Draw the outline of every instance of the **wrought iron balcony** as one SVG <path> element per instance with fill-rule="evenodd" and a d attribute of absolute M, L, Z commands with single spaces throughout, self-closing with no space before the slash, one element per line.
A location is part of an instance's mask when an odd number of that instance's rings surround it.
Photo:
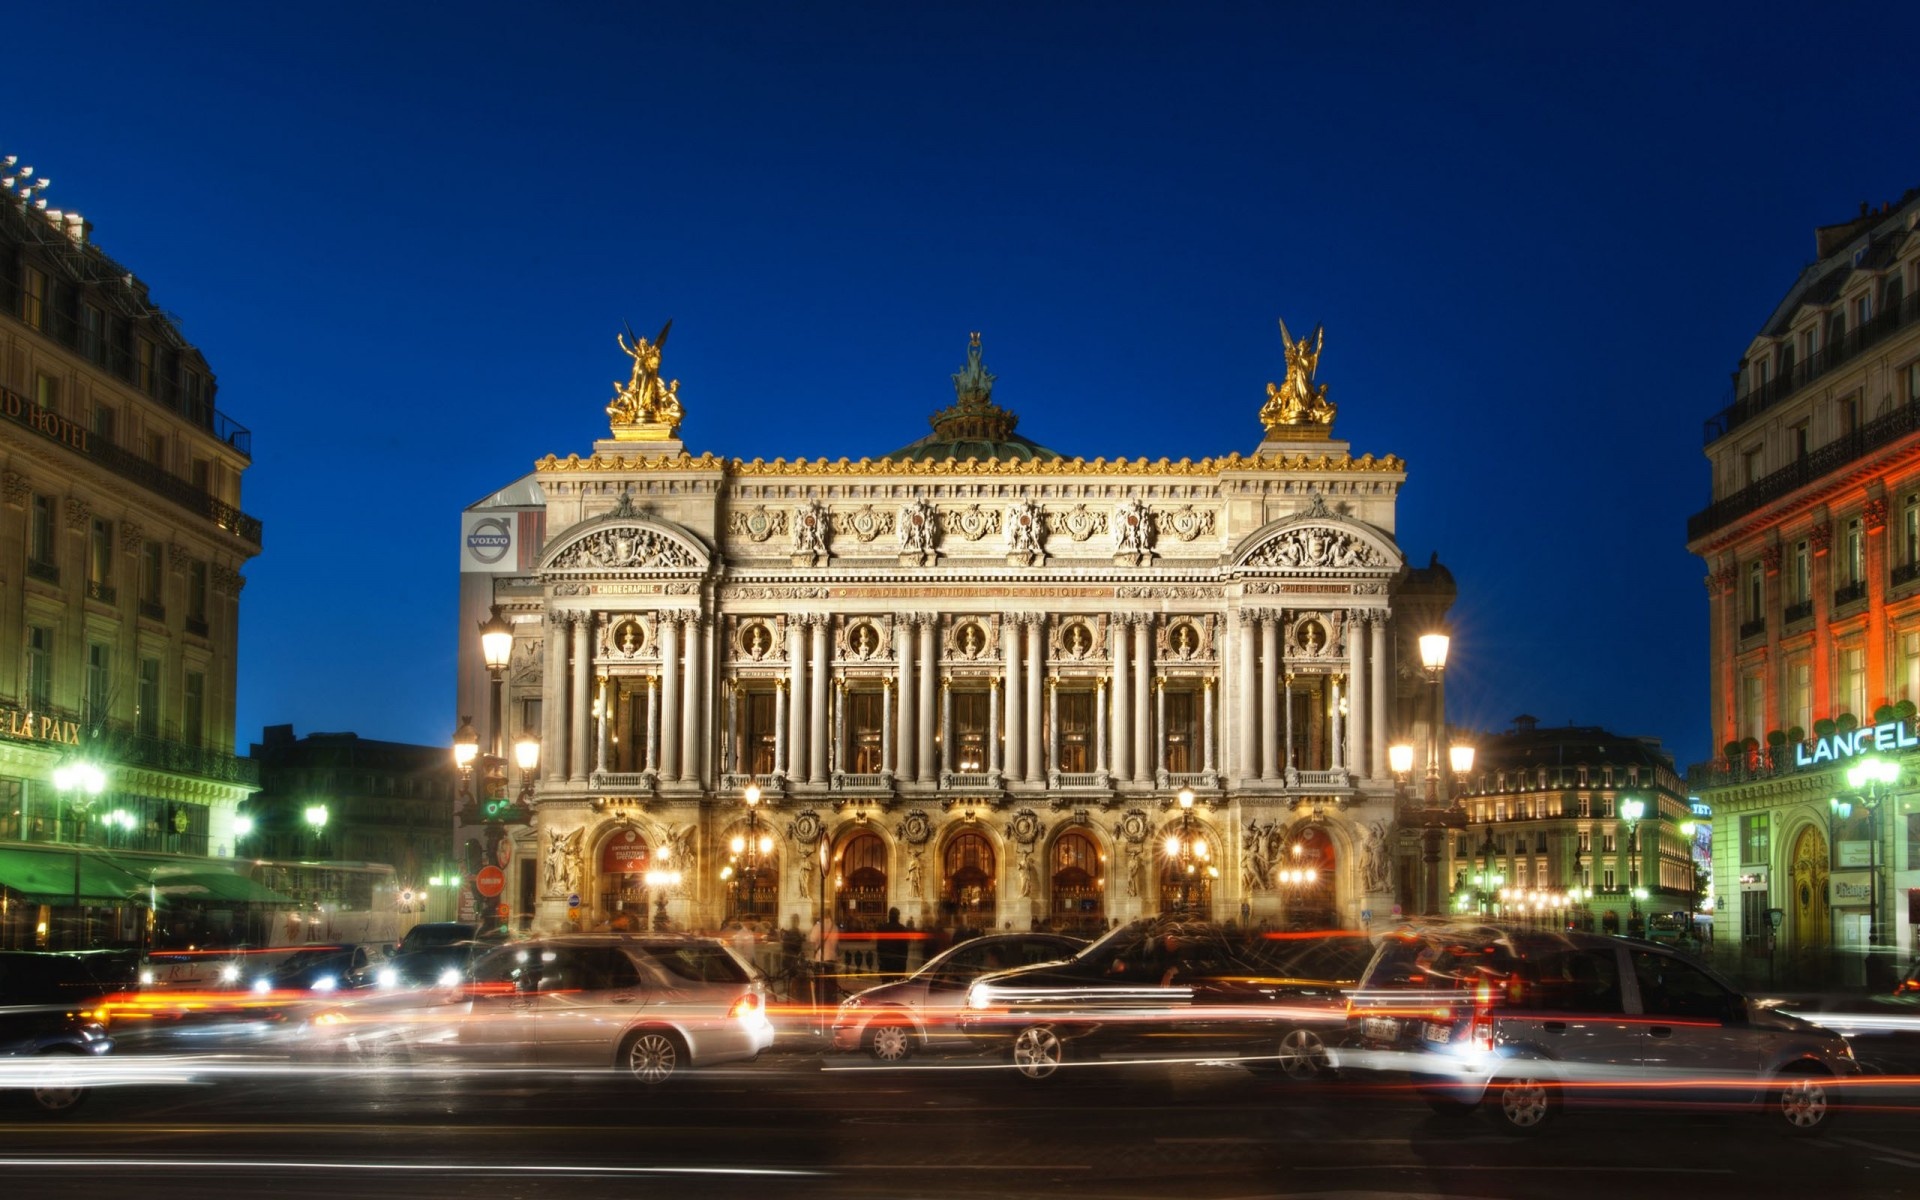
<path fill-rule="evenodd" d="M 1834 595 L 1834 608 L 1840 608 L 1864 600 L 1867 594 L 1866 584 L 1864 580 L 1860 580 L 1845 584 L 1835 590 Z"/>
<path fill-rule="evenodd" d="M 1920 561 L 1895 566 L 1890 573 L 1890 586 L 1898 587 L 1912 582 L 1916 579 L 1920 579 Z"/>
<path fill-rule="evenodd" d="M 1765 476 L 1746 487 L 1715 502 L 1688 519 L 1687 534 L 1689 541 L 1705 536 L 1848 465 L 1920 430 L 1920 403 L 1910 402 L 1819 448 L 1786 467 Z"/>
<path fill-rule="evenodd" d="M 1739 395 L 1704 424 L 1705 443 L 1710 444 L 1789 397 L 1817 378 L 1849 362 L 1888 336 L 1920 319 L 1920 292 L 1906 297 L 1898 307 L 1884 312 L 1847 333 L 1840 341 L 1824 348 L 1788 368 L 1780 375 Z"/>
<path fill-rule="evenodd" d="M 1764 635 L 1766 631 L 1766 619 L 1762 617 L 1743 622 L 1740 627 L 1739 636 L 1742 641 Z"/>
<path fill-rule="evenodd" d="M 1812 618 L 1813 606 L 1811 600 L 1807 600 L 1789 605 L 1784 610 L 1784 623 L 1790 625 Z"/>

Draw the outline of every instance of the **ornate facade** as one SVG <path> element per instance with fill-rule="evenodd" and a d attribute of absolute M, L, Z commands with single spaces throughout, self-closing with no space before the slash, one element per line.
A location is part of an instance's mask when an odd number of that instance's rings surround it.
<path fill-rule="evenodd" d="M 542 545 L 464 592 L 463 628 L 498 603 L 516 634 L 504 680 L 502 743 L 534 731 L 542 743 L 533 824 L 513 831 L 526 869 L 503 900 L 512 916 L 539 929 L 654 921 L 709 927 L 738 916 L 804 926 L 823 906 L 854 932 L 898 910 L 921 926 L 1092 928 L 1185 903 L 1225 918 L 1303 926 L 1382 924 L 1396 916 L 1395 791 L 1385 747 L 1405 732 L 1401 640 L 1422 633 L 1396 620 L 1396 590 L 1406 571 L 1393 531 L 1403 460 L 1353 454 L 1331 436 L 1332 407 L 1311 377 L 1319 346 L 1288 338 L 1288 384 L 1269 387 L 1265 438 L 1254 451 L 1194 461 L 1069 459 L 1014 434 L 1017 417 L 995 403 L 976 334 L 932 435 L 890 454 L 850 460 L 744 461 L 685 449 L 678 384 L 659 380 L 659 342 L 634 341 L 634 377 L 608 407 L 613 433 L 587 456 L 545 457 L 514 498 L 539 502 Z M 484 711 L 485 678 L 470 640 L 462 647 L 463 711 Z M 1312 853 L 1316 885 L 1281 888 L 1282 858 Z M 1170 835 L 1193 849 L 1170 857 Z"/>

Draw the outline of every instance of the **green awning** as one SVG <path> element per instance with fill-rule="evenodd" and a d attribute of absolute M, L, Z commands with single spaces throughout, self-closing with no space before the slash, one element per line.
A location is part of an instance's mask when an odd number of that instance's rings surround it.
<path fill-rule="evenodd" d="M 296 907 L 300 902 L 265 887 L 246 876 L 216 867 L 204 867 L 164 865 L 151 869 L 151 889 L 161 902 L 191 903 L 240 902 Z M 139 882 L 136 887 L 144 895 L 149 887 L 149 883 Z"/>
<path fill-rule="evenodd" d="M 19 894 L 26 903 L 70 907 L 79 902 L 118 905 L 132 902 L 133 892 L 145 886 L 145 881 L 125 870 L 101 852 L 83 848 L 34 847 L 15 845 L 0 847 L 0 885 Z"/>

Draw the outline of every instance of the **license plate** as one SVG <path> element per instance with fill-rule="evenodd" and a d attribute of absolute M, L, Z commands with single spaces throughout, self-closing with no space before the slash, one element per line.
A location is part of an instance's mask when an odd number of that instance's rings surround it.
<path fill-rule="evenodd" d="M 1400 1028 L 1398 1021 L 1390 1018 L 1367 1018 L 1363 1025 L 1363 1034 L 1369 1040 L 1389 1042 L 1397 1040 Z"/>
<path fill-rule="evenodd" d="M 1444 1043 L 1450 1042 L 1452 1035 L 1452 1025 L 1430 1022 L 1425 1025 L 1424 1036 L 1428 1042 Z"/>

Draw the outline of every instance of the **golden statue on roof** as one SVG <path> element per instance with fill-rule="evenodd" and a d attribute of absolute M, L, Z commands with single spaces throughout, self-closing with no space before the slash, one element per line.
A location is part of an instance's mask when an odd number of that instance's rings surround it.
<path fill-rule="evenodd" d="M 665 441 L 673 438 L 683 418 L 683 409 L 677 394 L 678 381 L 663 382 L 660 371 L 662 349 L 671 327 L 671 318 L 652 342 L 633 335 L 630 325 L 625 336 L 616 335 L 617 345 L 634 361 L 630 380 L 623 386 L 616 381 L 616 396 L 606 409 L 614 438 L 620 441 Z"/>
<path fill-rule="evenodd" d="M 1312 338 L 1292 339 L 1282 318 L 1279 325 L 1287 362 L 1287 373 L 1282 384 L 1267 383 L 1268 400 L 1259 413 L 1269 437 L 1286 439 L 1321 438 L 1328 436 L 1337 407 L 1326 400 L 1327 386 L 1314 384 L 1313 377 L 1324 341 L 1324 326 L 1317 327 Z"/>

